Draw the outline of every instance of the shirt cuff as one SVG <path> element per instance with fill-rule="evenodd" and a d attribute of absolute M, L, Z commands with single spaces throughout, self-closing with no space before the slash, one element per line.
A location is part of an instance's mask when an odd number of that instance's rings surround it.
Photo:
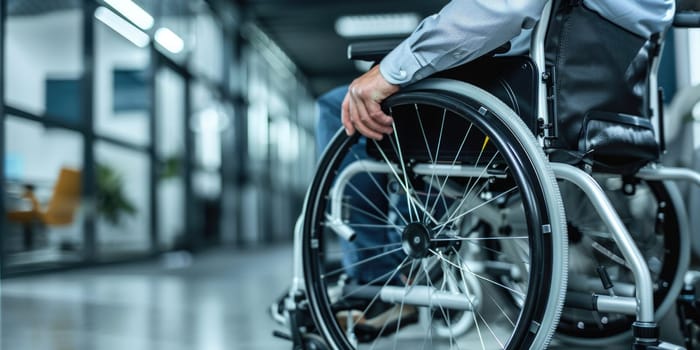
<path fill-rule="evenodd" d="M 383 77 L 390 83 L 394 85 L 405 85 L 413 81 L 415 74 L 423 67 L 416 58 L 410 48 L 408 41 L 404 40 L 395 48 L 381 61 L 379 69 Z"/>

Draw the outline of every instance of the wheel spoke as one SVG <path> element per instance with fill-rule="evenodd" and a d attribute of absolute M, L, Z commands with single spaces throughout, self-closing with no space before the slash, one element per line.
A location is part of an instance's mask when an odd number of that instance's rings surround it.
<path fill-rule="evenodd" d="M 494 285 L 502 288 L 517 294 L 521 296 L 525 296 L 525 294 L 521 292 L 507 286 L 501 283 L 499 283 L 490 279 L 479 275 L 469 270 L 467 272 L 480 279 L 488 282 Z M 442 257 L 442 254 L 431 249 L 430 252 L 442 260 L 455 267 L 463 271 L 463 268 Z"/>
<path fill-rule="evenodd" d="M 454 158 L 451 163 L 451 166 L 455 166 L 463 147 L 465 144 L 468 138 L 474 124 L 470 124 L 464 136 L 462 139 L 459 147 Z M 450 177 L 448 173 L 441 185 L 436 198 L 441 196 L 444 190 L 444 188 Z M 435 209 L 437 202 L 437 198 L 429 212 L 433 213 Z M 435 169 L 432 171 L 435 172 Z M 442 129 L 441 132 L 442 135 Z"/>
<path fill-rule="evenodd" d="M 347 266 L 342 267 L 321 275 L 321 278 L 326 278 L 328 277 L 344 271 L 349 268 L 358 266 L 366 263 L 380 258 L 391 254 L 396 253 L 402 250 L 402 248 L 395 248 L 397 249 L 390 250 L 385 252 L 356 262 Z"/>
<path fill-rule="evenodd" d="M 443 112 L 441 122 L 440 130 L 439 130 L 435 157 L 432 162 L 433 165 L 436 165 L 440 155 L 440 150 L 442 141 L 442 137 L 444 129 L 445 120 L 447 109 L 443 109 Z M 433 187 L 433 181 L 436 176 L 436 168 L 434 167 L 432 172 L 431 172 L 428 190 L 428 193 L 426 199 L 426 205 L 429 205 L 429 200 Z M 442 196 L 439 192 L 435 200 Z M 429 146 L 425 146 L 429 149 Z M 431 214 L 433 209 L 431 208 Z M 419 116 L 419 120 L 421 119 Z M 421 125 L 422 128 L 422 122 Z M 443 199 L 444 202 L 444 196 Z"/>
<path fill-rule="evenodd" d="M 348 182 L 347 185 L 349 187 L 360 197 L 373 209 L 382 217 L 384 221 L 389 222 L 389 219 L 387 215 L 382 210 L 377 207 L 375 203 L 366 197 L 366 195 L 355 186 L 351 183 Z"/>
<path fill-rule="evenodd" d="M 397 243 L 393 243 L 368 247 L 358 248 L 354 248 L 350 251 L 355 252 L 356 252 L 372 250 L 378 250 L 383 249 L 389 247 L 394 247 L 398 245 L 399 245 L 403 244 L 398 242 Z M 348 252 L 346 248 L 341 250 L 329 250 L 325 251 L 325 254 L 331 256 L 329 255 L 340 254 L 345 254 Z"/>
<path fill-rule="evenodd" d="M 371 175 L 368 174 L 372 173 L 369 171 L 364 163 L 354 150 L 350 149 L 351 152 L 357 161 L 359 161 L 372 181 L 382 194 L 387 202 L 402 220 L 405 225 L 409 223 L 403 215 L 401 211 L 395 206 L 394 201 L 391 200 L 388 194 L 382 187 L 375 178 Z"/>
<path fill-rule="evenodd" d="M 505 318 L 506 318 L 513 328 L 515 327 L 515 324 L 508 315 L 503 308 L 502 309 L 501 303 L 497 302 L 491 293 L 486 293 L 492 301 L 498 308 Z M 453 247 L 452 249 L 456 256 L 458 261 L 461 266 L 466 266 L 466 265 L 459 254 L 457 250 Z M 462 277 L 464 282 L 466 278 L 467 277 L 463 275 Z M 463 271 L 459 272 L 463 274 Z M 466 290 L 466 286 L 465 284 L 465 288 Z"/>
<path fill-rule="evenodd" d="M 384 282 L 386 287 L 391 280 L 392 280 L 396 273 L 402 269 L 408 261 L 409 257 L 405 257 L 398 267 L 383 274 L 377 277 L 349 293 L 342 295 L 346 299 L 356 294 L 370 286 L 381 281 L 389 275 L 391 275 Z M 376 298 L 381 294 L 377 293 L 374 298 Z M 361 315 L 364 316 L 364 313 Z"/>
<path fill-rule="evenodd" d="M 404 191 L 406 192 L 409 210 L 410 212 L 411 205 L 416 205 L 417 199 L 410 195 L 411 191 L 404 182 L 403 183 L 397 172 L 394 165 L 390 162 L 384 151 L 381 148 L 378 143 L 374 140 L 372 140 L 380 153 L 382 157 L 387 164 L 391 170 L 395 178 Z M 433 217 L 429 215 L 429 218 L 436 224 L 438 223 Z M 404 171 L 405 173 L 405 168 Z"/>
<path fill-rule="evenodd" d="M 499 345 L 502 350 L 504 347 L 503 342 L 498 338 L 493 330 L 489 324 L 478 309 L 474 307 L 474 306 L 471 300 L 469 300 L 470 304 L 471 304 L 475 314 L 477 314 L 491 334 L 496 341 Z M 464 269 L 458 269 L 462 277 L 462 281 L 465 285 L 464 286 L 466 290 L 466 277 L 464 274 Z M 467 270 L 471 272 L 468 265 L 462 263 L 461 259 L 457 253 L 457 258 L 459 265 L 464 266 Z"/>
<path fill-rule="evenodd" d="M 370 213 L 363 209 L 346 203 L 345 206 L 351 210 L 364 214 L 375 219 L 379 221 L 386 222 L 390 222 L 389 218 L 387 217 L 382 218 L 374 214 Z M 397 230 L 397 232 L 401 232 L 402 228 L 397 225 L 391 225 L 393 228 Z"/>
<path fill-rule="evenodd" d="M 456 217 L 450 218 L 446 221 L 439 225 L 440 229 L 436 235 L 437 237 L 441 233 L 448 224 L 459 219 L 490 203 L 501 198 L 502 197 L 517 189 L 518 188 L 514 187 L 494 197 L 460 214 Z M 453 212 L 456 213 L 457 211 Z"/>
<path fill-rule="evenodd" d="M 446 224 L 452 222 L 453 216 L 457 214 L 461 208 L 461 206 L 471 197 L 469 196 L 479 181 L 487 171 L 487 170 L 491 165 L 496 158 L 499 153 L 497 151 L 485 167 L 483 169 L 479 175 L 476 179 L 471 187 L 469 186 L 474 178 L 470 178 L 467 187 L 468 189 L 462 199 L 459 203 L 457 207 L 452 213 L 449 219 L 441 225 L 443 229 L 446 225 Z M 482 189 L 486 187 L 486 182 L 482 185 Z M 482 152 L 483 154 L 483 149 L 479 156 L 479 160 Z M 438 232 L 438 236 L 439 234 L 441 232 Z M 460 217 L 462 216 L 464 215 L 460 215 Z"/>
<path fill-rule="evenodd" d="M 408 174 L 405 167 L 405 163 L 403 157 L 403 153 L 398 136 L 398 133 L 396 129 L 396 123 L 392 120 L 393 135 L 396 142 L 397 155 L 399 156 L 399 162 L 403 172 L 406 192 L 407 201 L 409 208 L 409 213 L 411 213 L 412 202 L 411 200 L 412 196 L 411 195 L 412 191 L 410 191 L 412 188 L 411 184 L 408 179 Z M 411 218 L 411 222 L 415 222 L 415 219 L 412 214 L 410 214 Z M 414 206 L 414 211 L 417 217 L 418 213 Z"/>

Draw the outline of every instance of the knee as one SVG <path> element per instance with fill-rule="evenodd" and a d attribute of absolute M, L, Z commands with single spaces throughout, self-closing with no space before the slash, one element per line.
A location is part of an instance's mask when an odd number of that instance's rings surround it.
<path fill-rule="evenodd" d="M 347 92 L 348 87 L 346 85 L 337 87 L 322 95 L 317 99 L 316 103 L 317 113 L 320 118 L 335 117 L 339 119 L 340 118 L 342 102 Z"/>
<path fill-rule="evenodd" d="M 316 114 L 315 123 L 317 147 L 319 151 L 323 150 L 337 130 L 342 127 L 341 120 L 341 108 L 342 102 L 347 91 L 347 86 L 342 86 L 334 89 L 319 97 L 316 102 Z"/>

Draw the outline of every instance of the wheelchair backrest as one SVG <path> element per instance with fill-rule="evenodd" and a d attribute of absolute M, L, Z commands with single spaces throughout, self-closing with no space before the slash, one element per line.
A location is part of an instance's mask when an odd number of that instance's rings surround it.
<path fill-rule="evenodd" d="M 571 163 L 586 162 L 602 170 L 617 172 L 632 172 L 650 161 L 656 160 L 659 156 L 659 148 L 651 122 L 650 101 L 650 84 L 649 76 L 652 71 L 652 60 L 659 55 L 660 43 L 660 34 L 652 35 L 651 40 L 641 37 L 611 22 L 585 6 L 582 1 L 554 1 L 545 42 L 545 56 L 548 81 L 549 120 L 555 125 L 555 133 L 548 144 L 552 160 L 565 161 Z"/>

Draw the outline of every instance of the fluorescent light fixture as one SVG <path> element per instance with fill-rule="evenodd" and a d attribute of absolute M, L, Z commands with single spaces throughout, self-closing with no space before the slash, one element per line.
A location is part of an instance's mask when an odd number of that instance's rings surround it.
<path fill-rule="evenodd" d="M 336 33 L 345 38 L 375 36 L 404 35 L 410 33 L 416 28 L 420 21 L 419 15 L 414 13 L 397 13 L 393 14 L 359 15 L 349 16 L 342 16 L 337 19 L 335 23 L 335 27 Z"/>
<path fill-rule="evenodd" d="M 133 23 L 145 31 L 153 27 L 154 21 L 153 17 L 146 11 L 131 0 L 105 0 L 105 2 Z"/>
<path fill-rule="evenodd" d="M 150 41 L 149 36 L 145 33 L 112 11 L 104 7 L 99 7 L 95 12 L 94 16 L 103 23 L 128 40 L 138 47 L 145 47 Z"/>
<path fill-rule="evenodd" d="M 181 52 L 184 48 L 184 42 L 182 38 L 181 38 L 171 30 L 165 27 L 162 27 L 157 30 L 155 34 L 155 41 L 163 47 L 169 51 L 173 53 L 177 53 Z"/>

